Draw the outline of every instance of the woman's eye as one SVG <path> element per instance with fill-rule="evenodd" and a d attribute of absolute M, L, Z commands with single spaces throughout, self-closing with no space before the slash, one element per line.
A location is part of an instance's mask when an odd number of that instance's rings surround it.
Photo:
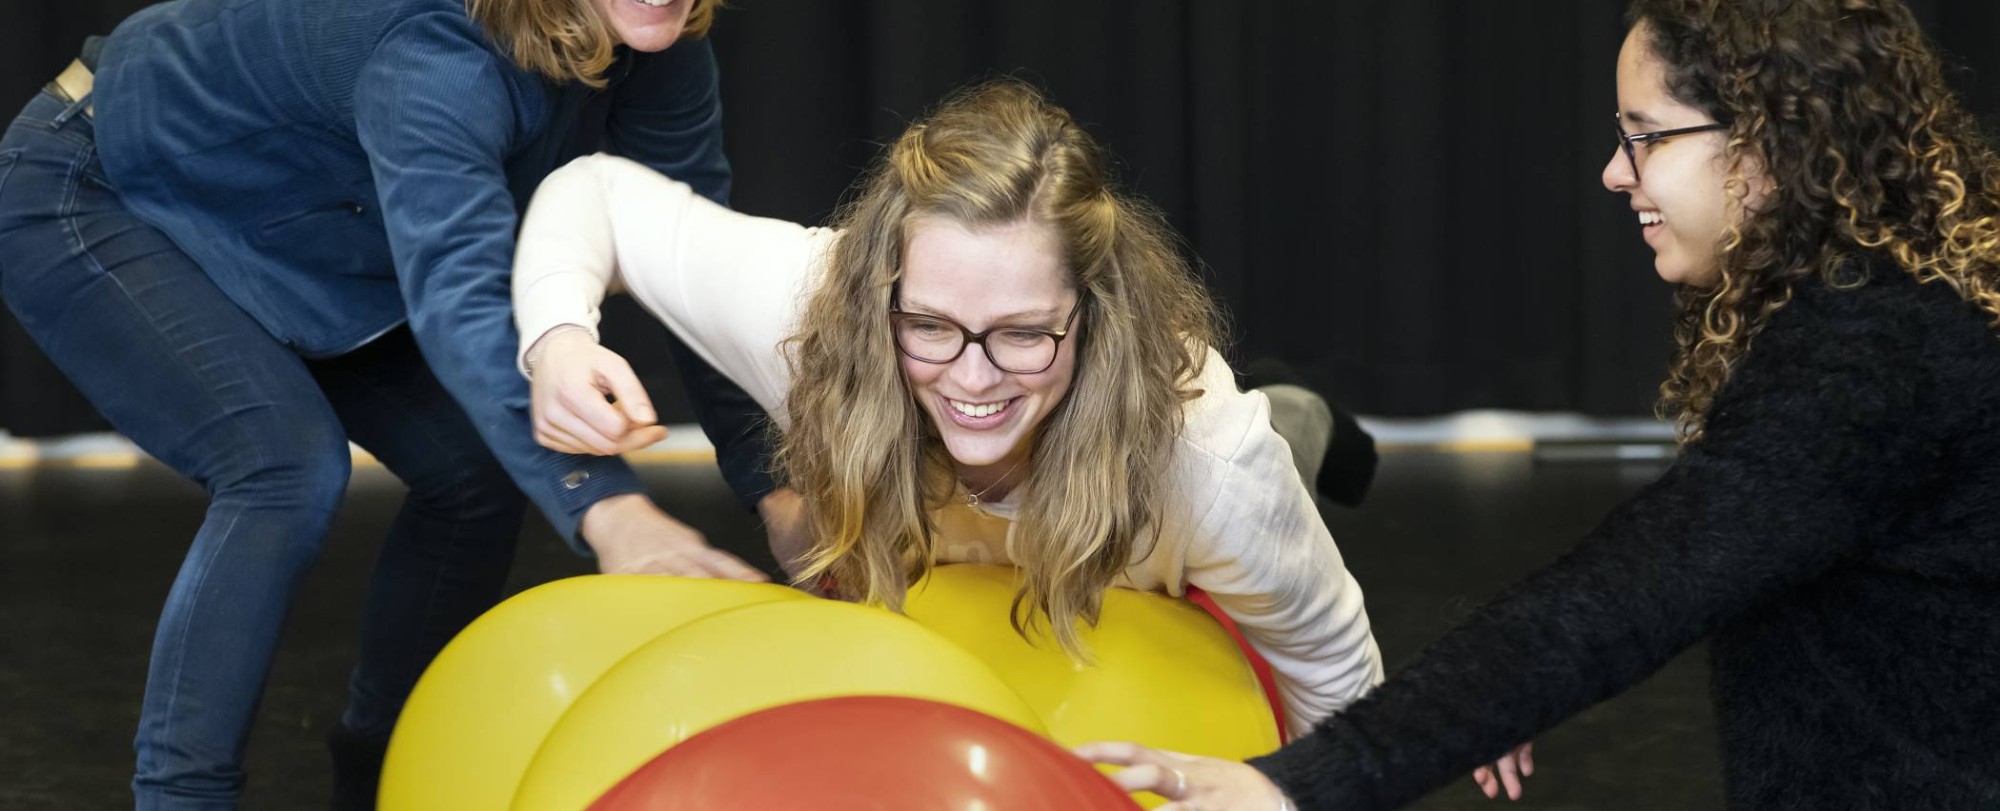
<path fill-rule="evenodd" d="M 1034 345 L 1046 339 L 1046 335 L 1040 332 L 1023 330 L 1006 330 L 999 333 L 998 338 L 1012 345 L 1025 347 Z"/>

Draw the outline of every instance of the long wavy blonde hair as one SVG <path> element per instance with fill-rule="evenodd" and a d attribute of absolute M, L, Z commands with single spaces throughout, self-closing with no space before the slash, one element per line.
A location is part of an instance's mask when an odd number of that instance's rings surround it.
<path fill-rule="evenodd" d="M 1662 390 L 1661 413 L 1675 416 L 1683 440 L 1699 439 L 1704 416 L 1754 336 L 1791 297 L 1795 284 L 1816 274 L 1835 287 L 1860 285 L 1851 260 L 1864 252 L 1885 255 L 1922 283 L 1941 282 L 2000 324 L 2000 159 L 1944 82 L 1939 65 L 1910 10 L 1899 0 L 1635 0 L 1627 22 L 1645 26 L 1648 48 L 1665 63 L 1670 96 L 1732 125 L 1722 158 L 1728 169 L 1727 194 L 1741 202 L 1759 172 L 1771 191 L 1726 234 L 1719 248 L 1719 282 L 1707 289 L 1684 288 L 1678 293 L 1677 356 Z"/>
<path fill-rule="evenodd" d="M 577 81 L 598 89 L 606 85 L 604 74 L 614 60 L 614 34 L 590 0 L 465 0 L 468 16 L 521 67 L 559 83 Z M 705 35 L 722 0 L 688 0 L 692 3 L 682 37 L 697 38 Z"/>
<path fill-rule="evenodd" d="M 844 595 L 899 609 L 907 588 L 936 562 L 937 537 L 931 514 L 951 497 L 956 473 L 938 435 L 905 383 L 889 320 L 893 291 L 902 275 L 907 227 L 918 218 L 943 217 L 973 228 L 1033 220 L 1060 235 L 1069 282 L 1083 298 L 1072 388 L 1034 434 L 1013 548 L 1024 579 L 1012 609 L 1013 626 L 1025 636 L 1044 621 L 1065 652 L 1085 657 L 1077 623 L 1095 623 L 1104 591 L 1155 531 L 1170 449 L 1182 426 L 1182 407 L 1216 333 L 1216 311 L 1157 210 L 1112 189 L 1105 152 L 1071 117 L 1024 83 L 999 81 L 961 91 L 897 139 L 837 218 L 840 229 L 824 282 L 810 297 L 787 353 L 794 377 L 786 407 L 790 423 L 778 441 L 777 466 L 781 479 L 801 493 L 816 541 L 800 580 L 830 575 Z"/>

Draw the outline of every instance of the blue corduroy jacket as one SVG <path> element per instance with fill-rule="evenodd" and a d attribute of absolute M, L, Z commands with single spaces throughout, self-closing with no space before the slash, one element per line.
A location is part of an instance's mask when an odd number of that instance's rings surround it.
<path fill-rule="evenodd" d="M 622 53 L 606 90 L 550 82 L 514 65 L 468 17 L 461 0 L 175 0 L 146 8 L 120 24 L 95 55 L 96 139 L 106 173 L 132 212 L 169 235 L 233 300 L 283 343 L 307 358 L 343 355 L 407 321 L 434 372 L 467 410 L 503 464 L 560 531 L 574 542 L 581 513 L 603 497 L 641 489 L 622 461 L 557 454 L 534 445 L 527 417 L 528 388 L 515 370 L 509 276 L 519 215 L 539 179 L 570 158 L 601 150 L 625 155 L 688 183 L 705 196 L 726 204 L 730 172 L 723 150 L 717 69 L 707 42 L 687 40 L 657 54 Z M 743 429 L 748 398 L 712 372 L 692 393 L 722 451 L 725 471 L 746 501 L 768 490 L 757 432 Z"/>

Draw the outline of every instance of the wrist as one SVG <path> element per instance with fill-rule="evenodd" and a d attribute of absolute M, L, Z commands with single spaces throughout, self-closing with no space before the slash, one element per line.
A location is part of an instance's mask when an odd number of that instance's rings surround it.
<path fill-rule="evenodd" d="M 601 556 L 608 545 L 612 544 L 618 528 L 631 520 L 635 516 L 653 508 L 649 498 L 640 493 L 624 493 L 606 497 L 592 504 L 584 513 L 578 527 L 583 540 L 595 552 Z"/>
<path fill-rule="evenodd" d="M 589 328 L 573 324 L 563 324 L 550 329 L 534 342 L 523 356 L 522 361 L 523 371 L 532 379 L 539 364 L 556 350 L 583 343 L 596 346 L 596 338 Z"/>

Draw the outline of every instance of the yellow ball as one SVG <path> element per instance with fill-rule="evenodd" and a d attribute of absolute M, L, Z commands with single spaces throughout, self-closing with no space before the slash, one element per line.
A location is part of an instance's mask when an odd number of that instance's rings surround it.
<path fill-rule="evenodd" d="M 1265 754 L 1279 747 L 1279 734 L 1266 695 L 1237 644 L 1212 616 L 1188 601 L 1161 594 L 1116 588 L 1107 591 L 1098 627 L 1082 632 L 1094 663 L 1075 663 L 1043 632 L 1032 645 L 1011 628 L 1008 612 L 1018 585 L 1012 567 L 955 565 L 940 567 L 909 593 L 906 614 L 978 656 L 1037 710 L 1055 741 L 1068 747 L 1092 741 L 1125 740 L 1176 751 L 1235 760 Z"/>
<path fill-rule="evenodd" d="M 587 576 L 553 582 L 518 594 L 479 618 L 447 645 L 419 681 L 399 719 L 384 766 L 379 801 L 382 811 L 504 811 L 510 807 L 522 774 L 548 734 L 575 699 L 628 654 L 663 633 L 704 616 L 750 604 L 813 600 L 796 590 L 776 585 L 647 576 Z"/>
<path fill-rule="evenodd" d="M 914 622 L 881 609 L 825 600 L 749 606 L 710 616 L 667 633 L 639 648 L 589 688 L 551 730 L 522 780 L 512 807 L 516 811 L 581 811 L 619 781 L 669 747 L 709 727 L 760 710 L 813 699 L 861 695 L 905 696 L 951 703 L 983 712 L 1042 733 L 1039 717 L 978 658 Z"/>

